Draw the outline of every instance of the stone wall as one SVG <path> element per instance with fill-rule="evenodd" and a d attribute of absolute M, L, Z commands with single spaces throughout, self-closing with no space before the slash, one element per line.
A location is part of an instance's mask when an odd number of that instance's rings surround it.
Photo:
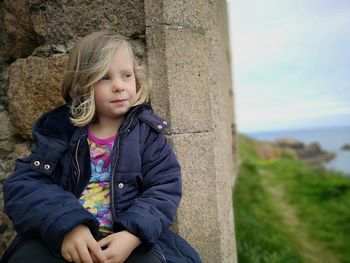
<path fill-rule="evenodd" d="M 156 91 L 152 96 L 153 106 L 170 120 L 171 126 L 168 138 L 173 144 L 183 170 L 184 191 L 183 200 L 179 210 L 176 230 L 193 244 L 200 252 L 204 262 L 236 262 L 232 204 L 232 187 L 234 179 L 234 155 L 232 151 L 232 137 L 233 117 L 232 94 L 230 74 L 229 47 L 226 11 L 226 1 L 159 1 L 145 0 L 146 24 L 146 39 L 148 55 L 148 65 L 153 83 L 153 87 Z"/>
<path fill-rule="evenodd" d="M 173 144 L 183 171 L 184 193 L 174 229 L 187 239 L 199 251 L 204 262 L 236 262 L 231 191 L 235 174 L 235 154 L 232 150 L 233 140 L 232 135 L 233 113 L 226 11 L 226 1 L 193 0 L 189 1 L 147 0 L 110 1 L 102 0 L 2 0 L 0 4 L 0 30 L 2 37 L 0 41 L 0 149 L 0 185 L 13 169 L 14 159 L 28 153 L 31 145 L 31 125 L 40 114 L 62 103 L 60 95 L 60 83 L 63 77 L 69 51 L 79 37 L 98 30 L 107 29 L 117 31 L 131 38 L 138 57 L 149 70 L 153 85 L 151 94 L 152 104 L 158 114 L 169 120 L 171 127 L 167 134 L 169 141 Z M 3 205 L 1 201 L 0 212 L 0 255 L 14 234 L 8 219 L 3 213 Z"/>

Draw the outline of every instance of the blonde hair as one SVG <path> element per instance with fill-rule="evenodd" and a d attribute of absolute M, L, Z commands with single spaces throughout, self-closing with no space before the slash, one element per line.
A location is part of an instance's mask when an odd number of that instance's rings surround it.
<path fill-rule="evenodd" d="M 121 47 L 125 47 L 129 50 L 133 60 L 133 66 L 136 82 L 136 99 L 133 106 L 149 102 L 149 80 L 142 67 L 139 66 L 133 53 L 131 45 L 126 37 L 113 32 L 103 31 L 95 32 L 84 37 L 77 42 L 70 55 L 68 65 L 68 70 L 64 78 L 62 85 L 62 94 L 65 101 L 70 104 L 71 110 L 71 120 L 73 124 L 80 127 L 88 124 L 97 118 L 96 114 L 94 96 L 94 84 L 102 78 L 108 71 L 114 53 Z"/>

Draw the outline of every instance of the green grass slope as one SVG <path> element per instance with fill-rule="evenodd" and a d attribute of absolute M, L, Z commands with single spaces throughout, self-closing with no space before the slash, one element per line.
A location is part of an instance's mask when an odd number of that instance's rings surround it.
<path fill-rule="evenodd" d="M 241 135 L 239 139 L 240 168 L 234 191 L 234 204 L 237 247 L 239 263 L 288 262 L 296 263 L 301 262 L 309 263 L 316 262 L 326 263 L 339 262 L 350 263 L 350 178 L 337 173 L 311 168 L 289 156 L 282 154 L 276 158 L 268 160 L 261 159 L 257 153 L 256 148 L 257 143 L 253 140 Z"/>

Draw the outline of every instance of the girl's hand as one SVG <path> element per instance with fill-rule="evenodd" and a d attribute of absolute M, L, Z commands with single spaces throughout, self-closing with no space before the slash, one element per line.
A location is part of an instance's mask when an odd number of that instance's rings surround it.
<path fill-rule="evenodd" d="M 62 245 L 61 249 L 61 253 L 64 259 L 69 262 L 80 263 L 106 263 L 106 258 L 100 247 L 97 242 L 92 235 L 88 227 L 82 224 L 77 226 L 65 235 Z"/>
<path fill-rule="evenodd" d="M 107 263 L 121 263 L 125 261 L 129 256 L 134 249 L 141 244 L 140 239 L 127 231 L 122 231 L 110 235 L 103 239 L 98 242 L 101 248 L 107 247 L 103 252 L 107 259 Z"/>

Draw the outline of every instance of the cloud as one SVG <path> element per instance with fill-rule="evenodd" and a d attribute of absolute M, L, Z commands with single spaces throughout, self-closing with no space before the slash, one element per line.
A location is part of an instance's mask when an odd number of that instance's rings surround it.
<path fill-rule="evenodd" d="M 350 78 L 348 71 L 350 64 L 350 49 L 347 38 L 350 34 L 350 1 L 344 1 L 336 0 L 331 3 L 325 0 L 303 1 L 299 0 L 291 1 L 236 1 L 229 0 L 231 11 L 231 42 L 233 46 L 233 63 L 234 85 L 236 97 L 236 117 L 239 129 L 248 127 L 253 130 L 267 123 L 272 123 L 277 128 L 287 124 L 297 125 L 317 125 L 318 121 L 327 119 L 333 126 L 336 119 L 341 123 L 350 122 L 348 104 L 350 100 Z M 334 118 L 337 114 L 342 118 Z"/>

